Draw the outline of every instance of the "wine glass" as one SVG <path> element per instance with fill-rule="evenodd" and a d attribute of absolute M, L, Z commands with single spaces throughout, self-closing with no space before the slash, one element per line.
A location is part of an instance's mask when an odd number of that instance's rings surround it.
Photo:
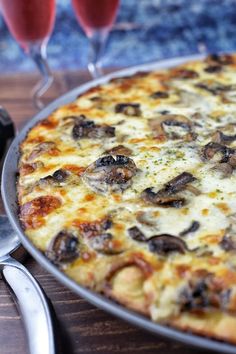
<path fill-rule="evenodd" d="M 23 49 L 26 54 L 30 56 L 35 63 L 39 71 L 42 76 L 42 80 L 37 84 L 33 91 L 33 100 L 36 107 L 41 109 L 44 106 L 41 100 L 41 97 L 47 90 L 53 82 L 53 78 L 47 62 L 47 55 L 46 50 L 48 41 L 54 25 L 55 15 L 55 0 L 0 0 L 0 9 L 11 34 Z"/>
<path fill-rule="evenodd" d="M 102 72 L 100 64 L 100 60 L 111 28 L 115 20 L 119 4 L 119 0 L 72 0 L 72 4 L 77 18 L 79 22 L 90 42 L 89 61 L 88 65 L 88 69 L 93 78 L 97 78 L 101 76 Z"/>

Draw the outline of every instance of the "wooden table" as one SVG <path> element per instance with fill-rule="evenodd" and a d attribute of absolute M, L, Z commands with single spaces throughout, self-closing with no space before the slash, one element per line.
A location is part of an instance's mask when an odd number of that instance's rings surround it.
<path fill-rule="evenodd" d="M 115 353 L 134 354 L 197 354 L 199 350 L 190 348 L 184 345 L 168 340 L 153 336 L 122 321 L 94 307 L 73 293 L 58 282 L 29 256 L 25 260 L 25 264 L 32 273 L 38 280 L 51 300 L 59 322 L 60 330 L 61 353 L 72 354 L 78 353 L 85 354 L 111 354 Z M 35 112 L 31 102 L 30 93 L 34 84 L 37 79 L 37 75 L 19 75 L 10 76 L 0 76 L 0 104 L 4 106 L 12 116 L 17 127 L 20 128 L 24 122 L 28 120 Z M 4 284 L 0 281 L 0 354 L 27 354 L 27 344 L 25 340 L 24 332 L 20 317 Z M 55 82 L 50 90 L 45 97 L 45 101 L 48 102 L 70 89 L 88 80 L 87 74 L 83 72 L 68 72 L 66 73 L 57 73 Z"/>

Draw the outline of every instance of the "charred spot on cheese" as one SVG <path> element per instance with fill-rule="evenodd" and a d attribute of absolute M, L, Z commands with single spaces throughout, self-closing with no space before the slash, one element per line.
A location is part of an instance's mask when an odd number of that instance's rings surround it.
<path fill-rule="evenodd" d="M 123 145 L 118 145 L 108 150 L 106 150 L 104 154 L 115 155 L 123 155 L 128 156 L 132 155 L 132 150 L 130 148 L 126 147 Z"/>
<path fill-rule="evenodd" d="M 218 130 L 213 134 L 212 139 L 212 141 L 220 144 L 230 144 L 236 140 L 236 134 L 232 135 L 227 135 L 222 132 Z"/>
<path fill-rule="evenodd" d="M 196 138 L 196 134 L 192 130 L 193 126 L 191 121 L 186 117 L 182 115 L 168 114 L 168 113 L 155 118 L 149 119 L 148 123 L 155 138 L 164 136 L 170 139 L 184 139 L 188 141 L 194 140 Z"/>
<path fill-rule="evenodd" d="M 131 238 L 136 241 L 142 242 L 146 242 L 147 239 L 146 238 L 142 231 L 136 226 L 132 227 L 128 229 L 128 233 Z"/>
<path fill-rule="evenodd" d="M 57 197 L 51 196 L 40 196 L 24 204 L 20 207 L 20 219 L 23 225 L 26 229 L 33 228 L 37 228 L 41 226 L 41 222 L 40 218 L 44 217 L 51 213 L 61 206 L 61 202 Z"/>
<path fill-rule="evenodd" d="M 53 174 L 40 179 L 39 183 L 42 184 L 59 184 L 65 182 L 69 175 L 69 174 L 66 170 L 60 169 L 58 170 L 56 170 Z"/>
<path fill-rule="evenodd" d="M 150 95 L 151 98 L 156 99 L 165 99 L 169 98 L 169 96 L 168 92 L 164 91 L 157 91 L 155 92 Z"/>
<path fill-rule="evenodd" d="M 73 235 L 73 234 L 66 231 L 61 231 L 52 239 L 46 252 L 46 256 L 53 262 L 57 264 L 63 263 L 67 263 L 72 261 L 79 256 L 78 245 L 79 243 L 77 237 Z"/>
<path fill-rule="evenodd" d="M 83 115 L 82 115 L 77 118 L 74 126 L 72 130 L 72 137 L 76 140 L 84 138 L 95 139 L 100 139 L 108 137 L 114 137 L 115 135 L 115 127 L 114 127 L 104 124 L 103 125 L 95 124 L 95 122 L 91 120 L 89 120 Z"/>
<path fill-rule="evenodd" d="M 194 79 L 199 77 L 199 75 L 196 71 L 188 69 L 175 69 L 171 71 L 171 76 L 172 78 L 181 79 Z"/>
<path fill-rule="evenodd" d="M 54 142 L 48 141 L 39 144 L 34 147 L 28 158 L 28 161 L 34 160 L 36 158 L 45 153 L 48 153 L 53 155 L 57 155 L 59 151 Z"/>
<path fill-rule="evenodd" d="M 83 180 L 96 192 L 101 193 L 105 193 L 110 191 L 114 192 L 115 191 L 121 192 L 131 186 L 132 182 L 132 178 L 137 172 L 137 168 L 133 160 L 127 156 L 121 155 L 116 155 L 115 159 L 112 155 L 108 155 L 100 158 L 90 165 L 86 169 L 82 176 Z"/>
<path fill-rule="evenodd" d="M 128 116 L 135 116 L 140 117 L 142 114 L 139 103 L 118 103 L 115 107 L 115 113 L 122 113 Z"/>
<path fill-rule="evenodd" d="M 187 234 L 196 232 L 200 227 L 200 223 L 197 221 L 193 221 L 189 227 L 181 232 L 180 233 L 179 235 L 182 236 L 186 236 Z"/>
<path fill-rule="evenodd" d="M 175 236 L 167 234 L 163 234 L 161 235 L 157 235 L 152 237 L 147 241 L 148 243 L 149 250 L 154 253 L 156 253 L 164 256 L 169 254 L 175 252 L 183 254 L 188 250 L 185 241 Z"/>
<path fill-rule="evenodd" d="M 141 196 L 144 201 L 164 207 L 172 207 L 179 208 L 186 204 L 186 199 L 183 197 L 175 194 L 179 192 L 184 190 L 189 184 L 197 179 L 191 174 L 187 172 L 183 172 L 165 184 L 163 189 L 162 189 L 157 192 L 153 192 L 153 187 L 145 189 L 142 193 Z"/>

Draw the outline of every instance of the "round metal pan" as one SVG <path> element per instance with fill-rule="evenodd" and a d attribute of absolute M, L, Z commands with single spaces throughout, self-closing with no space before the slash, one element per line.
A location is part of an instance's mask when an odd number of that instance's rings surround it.
<path fill-rule="evenodd" d="M 87 83 L 67 93 L 54 101 L 40 112 L 28 122 L 12 143 L 5 160 L 2 178 L 2 196 L 7 214 L 12 225 L 18 234 L 23 245 L 36 260 L 62 283 L 80 296 L 99 308 L 107 311 L 120 318 L 157 335 L 167 337 L 190 345 L 212 350 L 223 353 L 232 353 L 236 354 L 236 346 L 184 332 L 165 326 L 153 322 L 147 318 L 129 310 L 108 299 L 81 286 L 76 283 L 57 268 L 35 247 L 25 235 L 18 218 L 18 207 L 16 195 L 16 177 L 19 154 L 19 146 L 26 136 L 28 131 L 32 127 L 39 121 L 45 118 L 58 107 L 73 101 L 79 95 L 96 86 L 107 82 L 111 79 L 119 77 L 132 75 L 137 72 L 172 67 L 190 60 L 199 59 L 203 57 L 202 55 L 195 55 L 186 57 L 170 59 L 148 64 L 133 67 L 108 75 L 96 80 Z"/>

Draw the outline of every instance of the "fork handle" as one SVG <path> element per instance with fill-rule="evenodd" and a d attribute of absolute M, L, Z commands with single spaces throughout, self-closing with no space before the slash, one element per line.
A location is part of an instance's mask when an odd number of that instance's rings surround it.
<path fill-rule="evenodd" d="M 1 263 L 0 267 L 3 279 L 10 289 L 20 313 L 21 313 L 25 328 L 28 341 L 29 349 L 30 354 L 55 354 L 55 347 L 53 327 L 47 300 L 44 292 L 36 280 L 23 265 L 14 259 L 10 257 L 2 262 Z"/>

